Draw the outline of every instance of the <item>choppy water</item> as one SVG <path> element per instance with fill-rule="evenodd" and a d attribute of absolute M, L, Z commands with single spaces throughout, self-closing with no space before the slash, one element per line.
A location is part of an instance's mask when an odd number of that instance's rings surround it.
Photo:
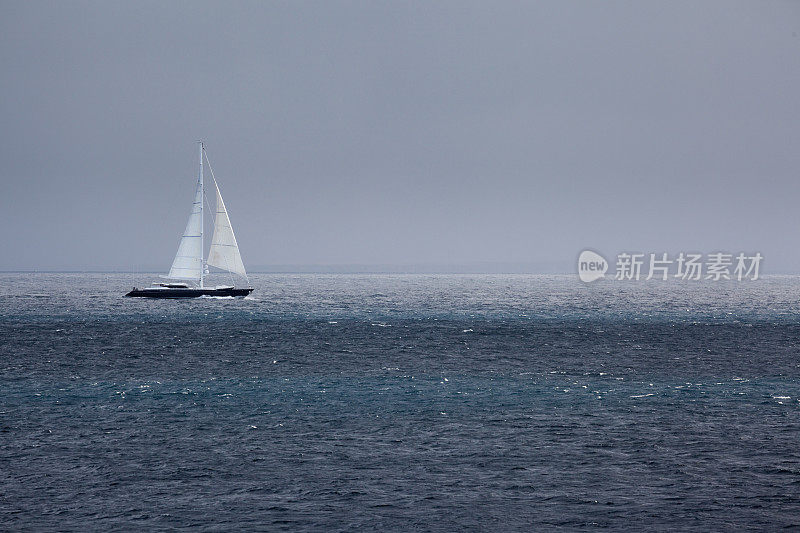
<path fill-rule="evenodd" d="M 800 277 L 774 277 L 747 283 L 601 283 L 585 286 L 570 276 L 254 275 L 255 294 L 246 300 L 151 301 L 120 297 L 130 286 L 130 276 L 90 274 L 0 274 L 0 529 L 230 529 L 351 531 L 356 529 L 487 530 L 595 529 L 726 530 L 800 528 Z"/>

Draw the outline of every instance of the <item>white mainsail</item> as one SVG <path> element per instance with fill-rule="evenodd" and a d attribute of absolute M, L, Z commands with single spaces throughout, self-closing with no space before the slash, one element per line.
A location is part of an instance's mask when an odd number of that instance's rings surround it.
<path fill-rule="evenodd" d="M 207 263 L 209 265 L 242 276 L 247 277 L 236 239 L 218 186 L 214 180 L 216 192 L 216 212 L 213 235 Z"/>
<path fill-rule="evenodd" d="M 202 214 L 203 188 L 202 175 L 198 180 L 192 210 L 174 260 L 167 277 L 172 279 L 193 280 L 201 279 L 203 272 L 203 244 L 202 233 L 203 229 Z"/>

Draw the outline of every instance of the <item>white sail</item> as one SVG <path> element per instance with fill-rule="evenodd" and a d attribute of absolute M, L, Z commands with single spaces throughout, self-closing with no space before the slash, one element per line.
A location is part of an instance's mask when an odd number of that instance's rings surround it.
<path fill-rule="evenodd" d="M 208 265 L 240 275 L 246 278 L 246 273 L 234 233 L 219 188 L 215 181 L 215 187 L 217 194 L 216 200 L 217 204 L 212 241 L 207 262 Z"/>
<path fill-rule="evenodd" d="M 202 234 L 202 208 L 203 192 L 202 179 L 198 179 L 194 202 L 184 233 L 182 237 L 174 260 L 167 277 L 172 279 L 195 280 L 201 279 L 203 267 L 202 257 L 203 253 Z"/>

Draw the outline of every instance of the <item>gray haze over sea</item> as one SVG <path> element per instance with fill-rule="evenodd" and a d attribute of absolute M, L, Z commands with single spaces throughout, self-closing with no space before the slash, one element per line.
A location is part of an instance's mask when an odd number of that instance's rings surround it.
<path fill-rule="evenodd" d="M 131 285 L 130 274 L 0 274 L 0 529 L 118 530 L 145 529 L 334 531 L 404 529 L 451 531 L 470 528 L 497 531 L 554 529 L 731 530 L 800 527 L 800 302 L 800 277 L 775 277 L 745 283 L 603 282 L 584 286 L 573 276 L 491 275 L 254 275 L 252 298 L 155 301 L 122 298 Z"/>
<path fill-rule="evenodd" d="M 0 270 L 161 270 L 172 256 L 190 208 L 197 172 L 197 139 L 204 141 L 248 267 L 278 265 L 374 265 L 507 263 L 527 272 L 548 273 L 539 263 L 571 265 L 577 251 L 588 247 L 606 252 L 762 252 L 770 273 L 793 273 L 800 262 L 800 247 L 787 245 L 800 222 L 797 205 L 800 194 L 800 2 L 731 0 L 605 1 L 556 0 L 488 2 L 484 0 L 390 1 L 135 1 L 0 1 L 0 185 L 0 226 L 14 229 L 0 235 Z"/>

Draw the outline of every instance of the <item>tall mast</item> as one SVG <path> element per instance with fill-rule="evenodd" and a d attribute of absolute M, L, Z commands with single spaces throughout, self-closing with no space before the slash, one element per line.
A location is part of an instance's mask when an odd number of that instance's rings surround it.
<path fill-rule="evenodd" d="M 203 142 L 198 140 L 199 148 L 199 179 L 201 191 L 201 202 L 200 206 L 201 220 L 200 232 L 201 242 L 201 258 L 200 288 L 202 289 L 204 285 L 205 264 L 203 259 L 204 253 L 204 242 L 203 231 L 204 227 L 203 210 L 203 205 L 205 197 L 203 179 Z"/>

